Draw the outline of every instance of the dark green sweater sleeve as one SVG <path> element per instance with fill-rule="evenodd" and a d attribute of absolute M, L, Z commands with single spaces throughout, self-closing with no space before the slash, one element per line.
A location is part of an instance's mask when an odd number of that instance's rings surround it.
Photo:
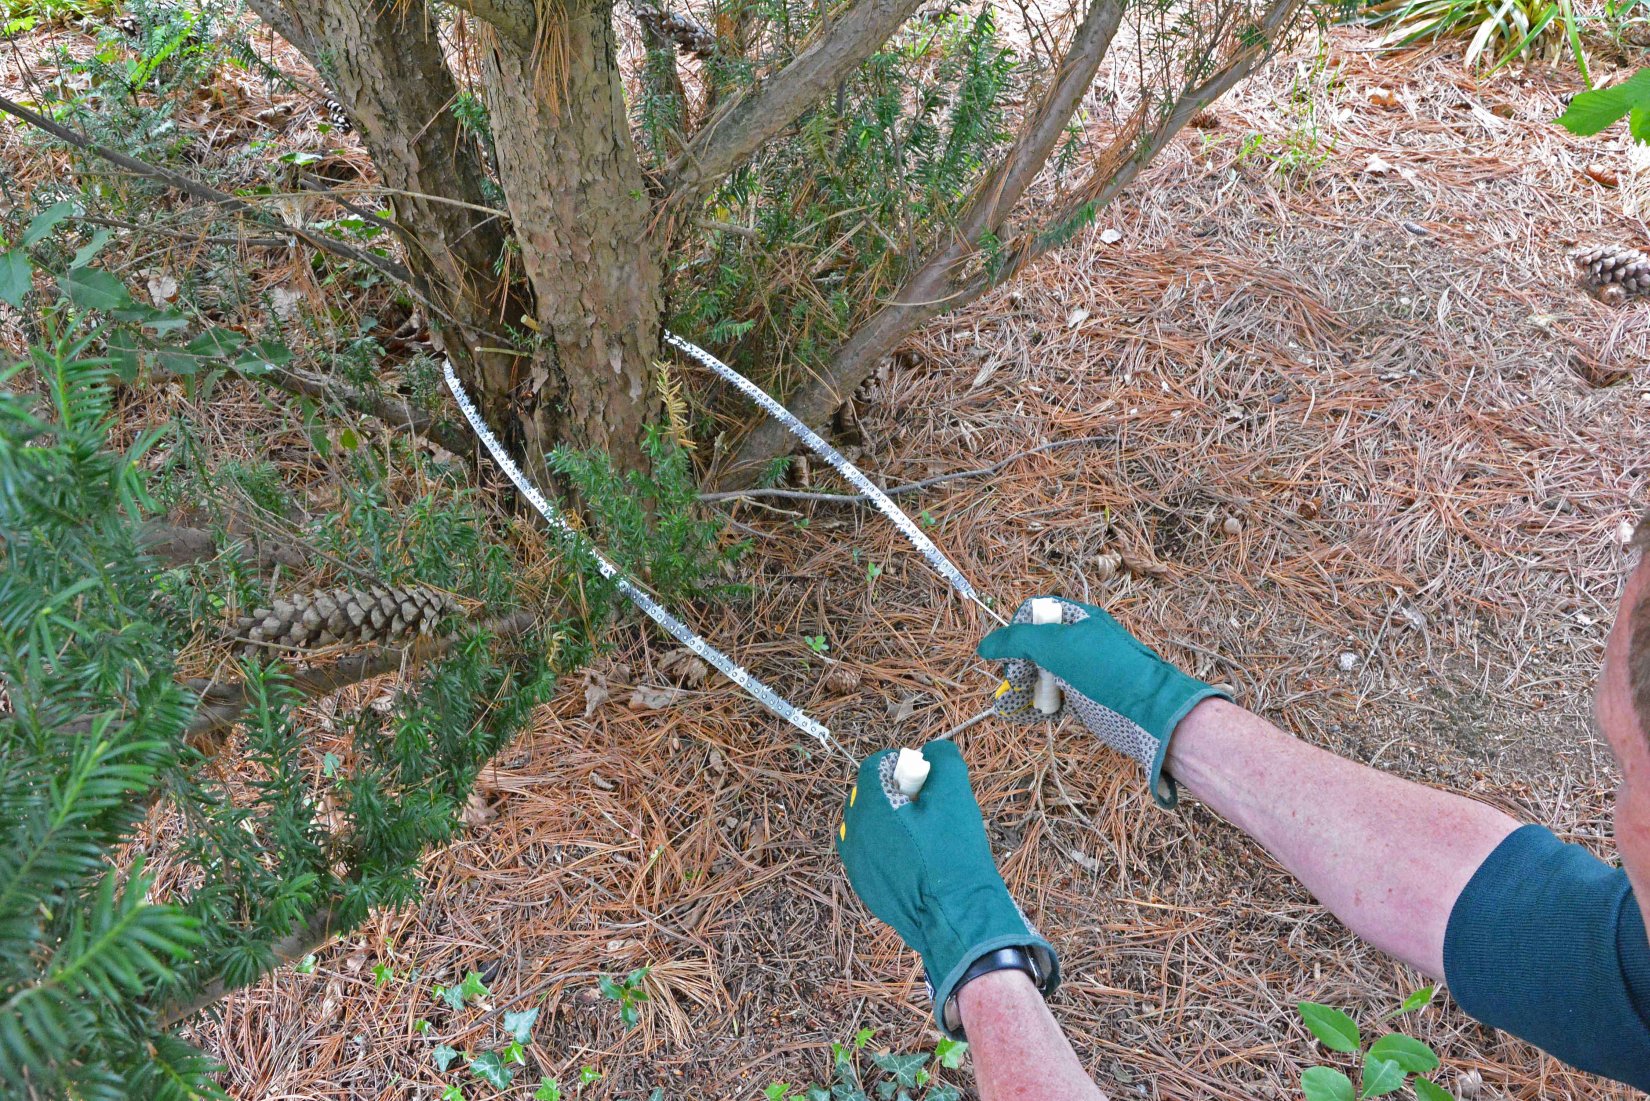
<path fill-rule="evenodd" d="M 1478 868 L 1453 907 L 1447 924 L 1444 948 L 1445 976 L 1455 1001 L 1474 1018 L 1526 1040 L 1571 1065 L 1650 1091 L 1650 948 L 1644 920 L 1625 872 L 1602 862 L 1580 846 L 1562 843 L 1544 827 L 1527 825 L 1511 833 Z"/>

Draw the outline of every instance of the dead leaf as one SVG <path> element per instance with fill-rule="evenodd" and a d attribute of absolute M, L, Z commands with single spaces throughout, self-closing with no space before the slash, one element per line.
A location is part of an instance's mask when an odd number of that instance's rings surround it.
<path fill-rule="evenodd" d="M 617 789 L 613 782 L 608 780 L 595 771 L 593 771 L 589 774 L 591 783 L 601 791 L 611 792 Z"/>
<path fill-rule="evenodd" d="M 1395 108 L 1399 106 L 1399 98 L 1394 90 L 1384 87 L 1376 87 L 1369 89 L 1367 94 L 1368 102 L 1374 106 L 1384 108 Z"/>
<path fill-rule="evenodd" d="M 610 698 L 611 694 L 607 684 L 606 678 L 597 673 L 587 672 L 584 691 L 585 707 L 583 718 L 588 719 L 594 714 L 596 710 Z"/>
<path fill-rule="evenodd" d="M 672 650 L 661 659 L 658 667 L 661 672 L 672 677 L 682 684 L 695 687 L 700 685 L 708 678 L 710 671 L 709 666 L 697 655 L 692 651 L 684 647 Z"/>
<path fill-rule="evenodd" d="M 1603 187 L 1616 188 L 1620 183 L 1619 175 L 1616 170 L 1601 162 L 1595 162 L 1586 166 L 1583 173 Z"/>
<path fill-rule="evenodd" d="M 1090 311 L 1082 306 L 1072 308 L 1068 313 L 1066 319 L 1067 328 L 1075 328 L 1082 324 L 1090 315 Z"/>
<path fill-rule="evenodd" d="M 176 279 L 169 274 L 159 273 L 150 275 L 146 282 L 146 287 L 153 303 L 157 307 L 161 307 L 176 298 L 178 291 L 178 284 Z"/>
<path fill-rule="evenodd" d="M 914 714 L 920 695 L 915 693 L 904 695 L 897 704 L 892 703 L 888 704 L 888 718 L 892 724 L 897 725 L 909 718 Z"/>
<path fill-rule="evenodd" d="M 1373 154 L 1368 159 L 1363 170 L 1365 174 L 1374 175 L 1384 175 L 1389 173 L 1393 170 L 1393 166 L 1379 155 Z"/>
<path fill-rule="evenodd" d="M 496 817 L 496 813 L 479 792 L 472 791 L 469 795 L 461 817 L 464 824 L 471 826 L 481 825 Z"/>
<path fill-rule="evenodd" d="M 1123 235 L 1122 232 L 1114 227 L 1108 227 L 1099 234 L 1100 240 L 1103 244 L 1114 244 L 1122 240 Z"/>
<path fill-rule="evenodd" d="M 630 697 L 628 705 L 631 709 L 646 710 L 656 710 L 669 707 L 687 697 L 688 693 L 683 689 L 672 686 L 658 686 L 644 685 L 636 688 Z"/>
<path fill-rule="evenodd" d="M 269 294 L 271 311 L 279 321 L 290 323 L 295 319 L 299 302 L 304 298 L 302 292 L 279 286 L 270 289 Z"/>
<path fill-rule="evenodd" d="M 1099 873 L 1102 867 L 1100 860 L 1075 849 L 1070 851 L 1070 858 L 1083 869 L 1091 873 Z"/>
<path fill-rule="evenodd" d="M 352 973 L 359 973 L 362 969 L 367 958 L 366 952 L 355 952 L 346 957 L 345 962 L 346 969 Z"/>

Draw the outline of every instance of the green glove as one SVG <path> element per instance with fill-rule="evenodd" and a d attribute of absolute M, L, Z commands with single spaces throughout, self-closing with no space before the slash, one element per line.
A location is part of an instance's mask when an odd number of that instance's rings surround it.
<path fill-rule="evenodd" d="M 951 999 L 965 970 L 982 956 L 1001 948 L 1024 946 L 1033 957 L 1042 977 L 1045 996 L 1059 983 L 1058 962 L 1052 946 L 1037 933 L 1014 902 L 994 864 L 979 807 L 972 795 L 967 770 L 954 743 L 934 740 L 922 749 L 931 772 L 915 800 L 900 794 L 893 777 L 897 754 L 893 749 L 873 755 L 861 764 L 856 783 L 846 801 L 837 846 L 852 886 L 870 911 L 889 925 L 922 956 L 939 1029 L 953 1039 L 961 1039 L 960 1022 Z"/>
<path fill-rule="evenodd" d="M 1030 722 L 1046 717 L 1031 704 L 1038 669 L 1054 674 L 1062 690 L 1063 702 L 1104 743 L 1141 763 L 1148 772 L 1150 790 L 1158 805 L 1172 809 L 1179 796 L 1173 780 L 1162 771 L 1173 730 L 1196 704 L 1209 697 L 1230 698 L 1226 693 L 1180 672 L 1126 631 L 1103 609 L 1059 598 L 1062 606 L 1062 623 L 1038 625 L 1030 623 L 1030 600 L 1021 604 L 1012 625 L 992 631 L 980 643 L 976 653 L 988 660 L 1007 660 L 1003 683 L 996 692 L 996 711 L 1013 722 Z"/>

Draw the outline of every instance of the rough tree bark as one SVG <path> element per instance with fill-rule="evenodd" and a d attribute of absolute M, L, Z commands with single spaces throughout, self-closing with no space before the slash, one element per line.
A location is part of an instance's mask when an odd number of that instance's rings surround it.
<path fill-rule="evenodd" d="M 525 272 L 536 294 L 535 320 L 544 346 L 532 360 L 525 387 L 518 389 L 516 411 L 530 456 L 566 441 L 607 450 L 621 469 L 639 467 L 641 430 L 651 409 L 649 375 L 659 347 L 659 327 L 663 311 L 662 270 L 649 239 L 650 197 L 630 134 L 609 0 L 569 0 L 564 6 L 546 9 L 545 18 L 565 22 L 540 34 L 557 48 L 527 48 L 502 38 L 483 55 L 483 72 L 500 171 Z"/>

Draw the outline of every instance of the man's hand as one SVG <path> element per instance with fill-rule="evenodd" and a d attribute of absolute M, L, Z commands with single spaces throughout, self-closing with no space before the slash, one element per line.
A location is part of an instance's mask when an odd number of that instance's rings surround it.
<path fill-rule="evenodd" d="M 1174 806 L 1178 796 L 1173 780 L 1163 773 L 1163 763 L 1174 729 L 1199 701 L 1226 694 L 1175 669 L 1098 607 L 1061 599 L 1063 622 L 1036 626 L 1030 622 L 1030 600 L 1020 605 L 1012 625 L 995 630 L 984 638 L 976 651 L 983 659 L 1008 661 L 997 697 L 997 712 L 1012 721 L 1027 722 L 1043 717 L 1031 704 L 1037 668 L 1056 675 L 1067 704 L 1090 731 L 1108 745 L 1141 763 L 1147 769 L 1152 797 L 1165 808 Z"/>
<path fill-rule="evenodd" d="M 980 811 L 971 791 L 966 767 L 953 743 L 935 740 L 923 748 L 932 770 L 915 800 L 900 794 L 893 779 L 896 750 L 882 751 L 863 762 L 846 803 L 836 842 L 851 884 L 872 913 L 891 926 L 923 959 L 934 1001 L 936 1022 L 945 1034 L 958 1038 L 959 1020 L 951 1000 L 965 970 L 984 955 L 1004 947 L 1024 947 L 1033 955 L 1044 978 L 1045 994 L 1058 983 L 1058 963 L 1053 949 L 1029 924 L 1009 894 L 993 860 Z"/>

